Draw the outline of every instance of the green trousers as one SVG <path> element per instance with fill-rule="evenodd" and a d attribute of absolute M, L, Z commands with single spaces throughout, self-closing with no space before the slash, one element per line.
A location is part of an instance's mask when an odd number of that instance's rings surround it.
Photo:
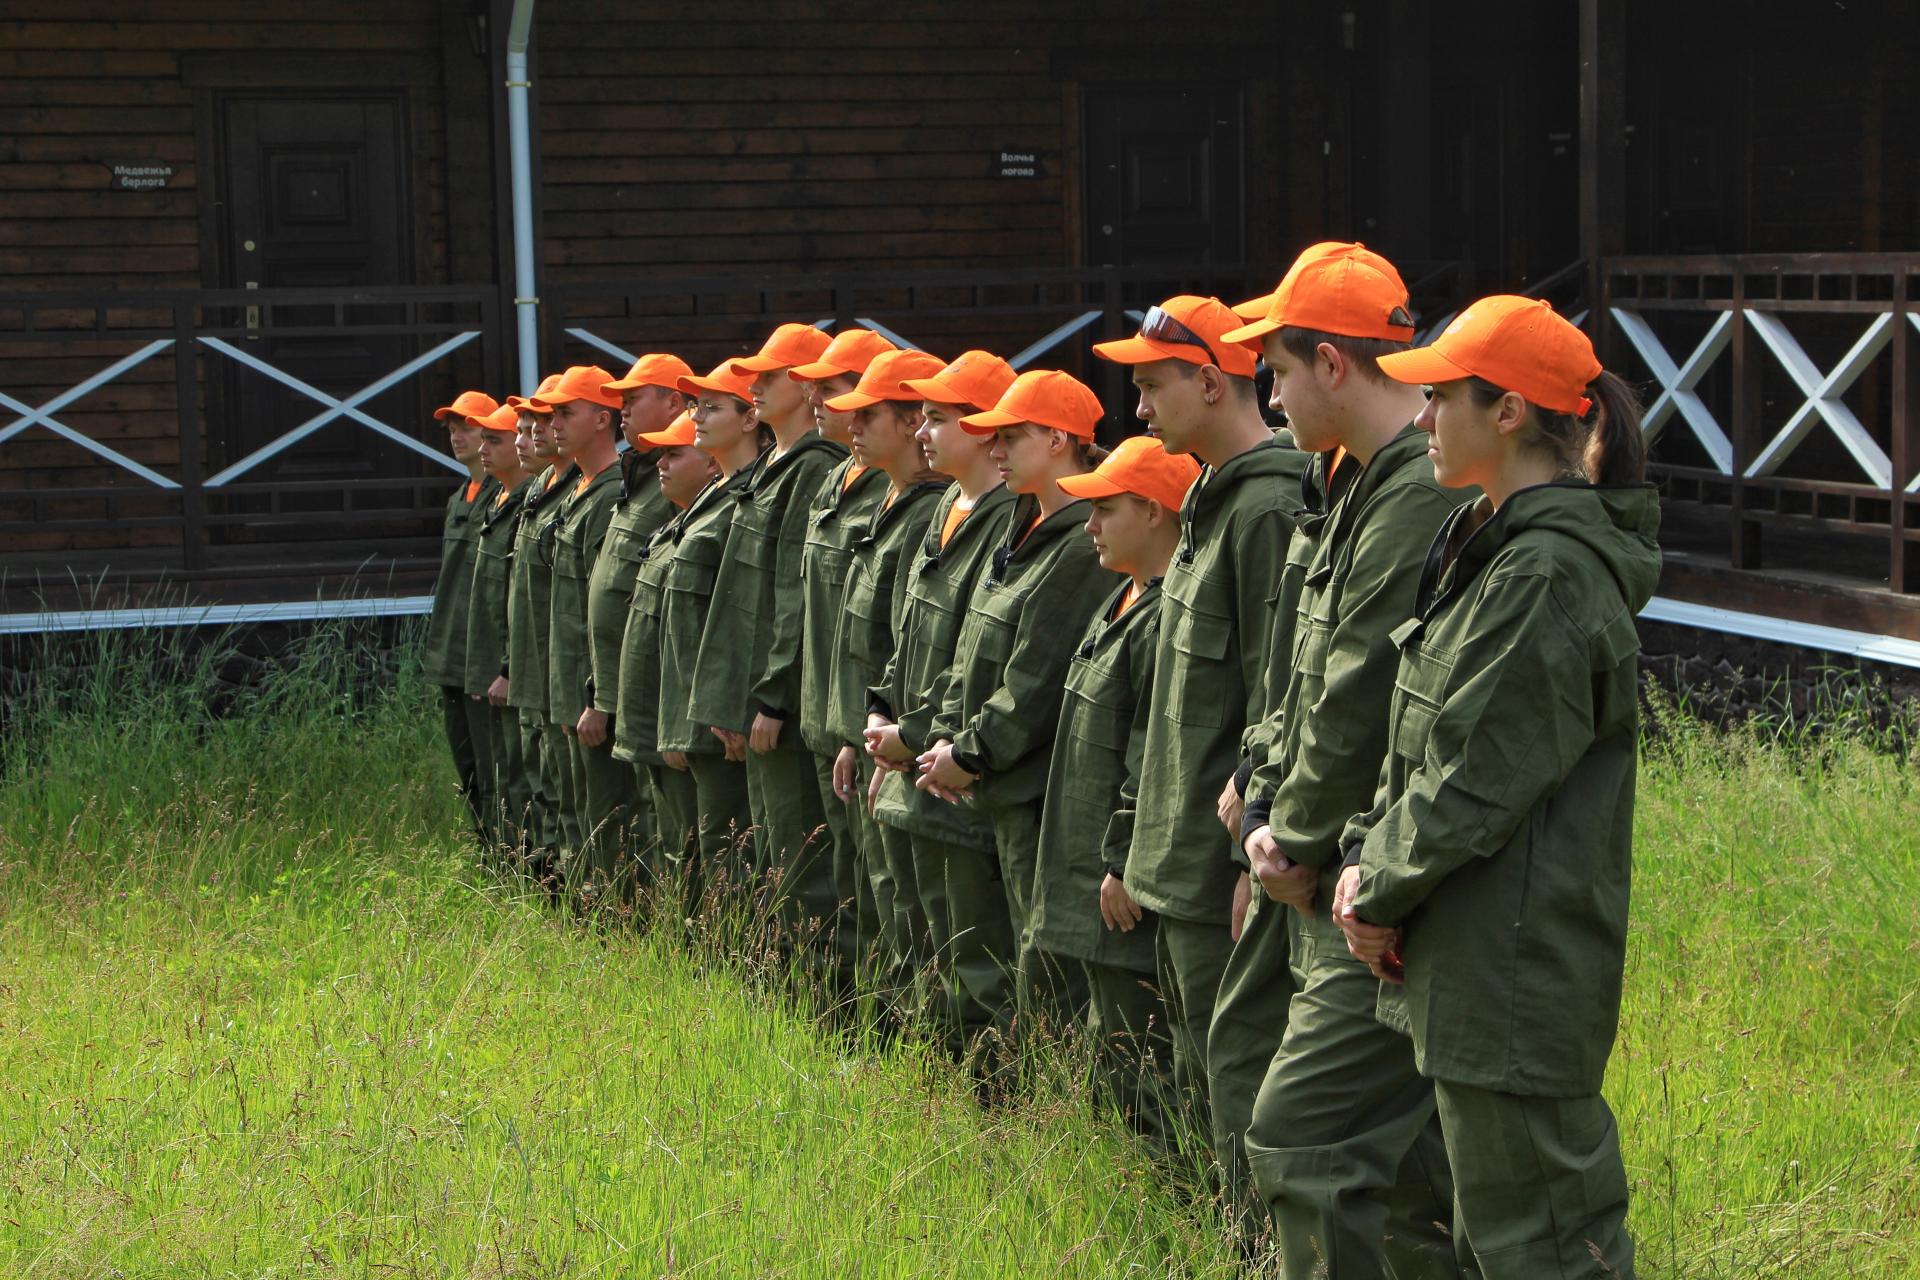
<path fill-rule="evenodd" d="M 583 796 L 573 766 L 569 736 L 558 723 L 548 720 L 543 729 L 544 757 L 554 804 L 554 825 L 552 845 L 557 849 L 563 867 L 571 867 L 581 853 L 583 832 L 582 824 Z"/>
<path fill-rule="evenodd" d="M 519 710 L 508 707 L 493 707 L 489 704 L 491 716 L 494 772 L 494 800 L 490 814 L 497 844 L 511 851 L 524 850 L 529 811 L 533 803 L 533 783 L 527 771 L 523 748 L 524 741 Z"/>
<path fill-rule="evenodd" d="M 1602 1097 L 1552 1098 L 1508 1094 L 1437 1080 L 1433 1088 L 1455 1186 L 1453 1237 L 1461 1273 L 1487 1280 L 1633 1280 L 1633 1244 L 1625 1229 L 1628 1189 L 1614 1118 Z"/>
<path fill-rule="evenodd" d="M 784 729 L 782 739 L 794 739 L 764 754 L 747 752 L 746 775 L 752 821 L 756 836 L 756 871 L 763 886 L 769 887 L 772 907 L 784 935 L 795 949 L 809 948 L 832 923 L 835 906 L 827 820 L 819 795 L 813 753 L 797 742 L 797 728 Z"/>
<path fill-rule="evenodd" d="M 1336 868 L 1324 876 L 1313 916 L 1264 902 L 1287 921 L 1291 936 L 1293 996 L 1283 1040 L 1258 1091 L 1245 1136 L 1246 1159 L 1255 1185 L 1269 1210 L 1286 1273 L 1312 1274 L 1315 1268 L 1357 1280 L 1417 1280 L 1455 1276 L 1454 1246 L 1449 1237 L 1454 1192 L 1431 1084 L 1416 1071 L 1411 1040 L 1374 1017 L 1380 982 L 1353 957 L 1329 913 Z"/>
<path fill-rule="evenodd" d="M 923 1013 L 928 1025 L 951 1054 L 957 1057 L 964 1051 L 966 1035 L 958 1016 L 963 996 L 954 965 L 952 913 L 947 869 L 957 847 L 945 841 L 902 829 L 895 834 L 906 838 L 914 879 L 926 908 L 929 987 Z"/>
<path fill-rule="evenodd" d="M 547 757 L 546 722 L 542 713 L 525 709 L 516 709 L 520 727 L 522 768 L 530 799 L 526 834 L 529 853 L 541 853 L 555 849 L 558 843 L 558 817 L 554 781 Z"/>
<path fill-rule="evenodd" d="M 750 892 L 752 828 L 744 764 L 727 761 L 722 754 L 705 752 L 687 756 L 695 789 L 696 840 L 702 889 L 724 882 L 726 894 L 742 902 Z"/>
<path fill-rule="evenodd" d="M 493 718 L 490 707 L 484 698 L 477 699 L 462 692 L 461 703 L 474 760 L 475 801 L 480 817 L 478 827 L 484 845 L 491 847 L 499 843 L 499 830 L 494 818 L 499 806 L 499 794 L 496 779 L 498 750 L 494 738 Z"/>
<path fill-rule="evenodd" d="M 580 787 L 582 844 L 572 880 L 573 888 L 593 903 L 625 900 L 631 891 L 630 857 L 640 833 L 634 830 L 638 792 L 631 764 L 613 758 L 611 736 L 598 747 L 586 747 L 575 733 L 566 738 L 570 753 L 570 768 Z"/>
<path fill-rule="evenodd" d="M 1177 1122 L 1189 1140 L 1210 1145 L 1211 1137 L 1208 1038 L 1221 981 L 1233 947 L 1231 935 L 1224 923 L 1183 921 L 1162 915 L 1156 937 L 1156 967 L 1167 1012 L 1171 1042 L 1173 1080 L 1178 1103 Z"/>
<path fill-rule="evenodd" d="M 1257 883 L 1240 939 L 1233 944 L 1207 1031 L 1207 1067 L 1212 1147 L 1221 1170 L 1223 1194 L 1239 1208 L 1250 1234 L 1262 1233 L 1268 1215 L 1247 1168 L 1244 1144 L 1257 1096 L 1279 1050 L 1296 986 L 1291 946 L 1293 909 L 1268 899 Z"/>
<path fill-rule="evenodd" d="M 854 878 L 858 861 L 853 827 L 852 803 L 836 794 L 833 782 L 833 757 L 816 754 L 812 757 L 816 789 L 825 815 L 826 845 L 821 855 L 826 860 L 835 909 L 821 940 L 827 965 L 841 994 L 851 991 L 860 968 L 858 896 Z"/>
<path fill-rule="evenodd" d="M 930 924 L 929 896 L 940 913 L 945 914 L 944 884 L 934 893 L 919 883 L 913 861 L 911 836 L 899 829 L 876 823 L 876 832 L 885 869 L 885 880 L 892 886 L 892 910 L 882 922 L 889 962 L 913 980 L 918 990 L 930 974 L 932 928 Z"/>
<path fill-rule="evenodd" d="M 477 753 L 465 707 L 465 696 L 462 690 L 442 685 L 440 690 L 444 729 L 455 768 L 458 791 L 472 830 L 478 835 L 484 831 L 484 812 Z"/>
<path fill-rule="evenodd" d="M 948 1015 L 963 1045 L 969 1045 L 989 1029 L 1006 1036 L 1013 1016 L 1018 944 L 1008 906 L 998 852 L 959 844 L 945 844 L 947 914 L 951 931 L 946 949 L 952 1005 Z"/>
<path fill-rule="evenodd" d="M 874 766 L 863 753 L 856 763 L 854 799 L 848 809 L 854 859 L 848 868 L 836 870 L 836 882 L 843 901 L 852 900 L 856 972 L 881 988 L 890 1004 L 898 999 L 900 974 L 890 944 L 896 887 L 887 865 L 880 827 L 868 810 L 865 799 L 871 786 Z"/>
<path fill-rule="evenodd" d="M 642 851 L 637 870 L 638 888 L 658 891 L 691 877 L 698 851 L 698 793 L 691 771 L 676 770 L 660 762 L 635 765 L 646 777 L 654 818 L 654 841 Z M 697 892 L 697 884 L 688 884 L 689 892 Z"/>
<path fill-rule="evenodd" d="M 1165 1151 L 1173 1146 L 1167 1110 L 1171 1085 L 1171 1047 L 1164 1004 L 1152 974 L 1088 961 L 1084 965 L 1088 995 L 1085 1027 L 1095 1052 L 1096 1095 L 1119 1114 L 1131 1128 Z M 1153 928 L 1151 915 L 1135 928 Z"/>

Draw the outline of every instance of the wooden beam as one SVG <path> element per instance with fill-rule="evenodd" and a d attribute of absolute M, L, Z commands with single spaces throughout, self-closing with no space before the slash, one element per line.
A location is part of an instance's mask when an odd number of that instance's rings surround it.
<path fill-rule="evenodd" d="M 1625 133 L 1624 106 L 1626 91 L 1624 0 L 1579 0 L 1580 111 L 1579 142 L 1580 173 L 1580 242 L 1588 273 L 1586 297 L 1589 305 L 1589 328 L 1604 361 L 1608 357 L 1609 319 L 1601 302 L 1605 258 L 1624 252 L 1625 204 Z"/>

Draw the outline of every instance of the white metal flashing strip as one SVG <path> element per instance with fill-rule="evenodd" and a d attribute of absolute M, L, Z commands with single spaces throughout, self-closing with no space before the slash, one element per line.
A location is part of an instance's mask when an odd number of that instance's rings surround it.
<path fill-rule="evenodd" d="M 227 605 L 58 611 L 0 615 L 0 634 L 19 634 L 218 625 L 416 615 L 429 613 L 434 598 L 430 595 Z"/>
<path fill-rule="evenodd" d="M 1654 597 L 1639 615 L 1647 620 L 1732 634 L 1878 662 L 1920 668 L 1920 642 L 1815 624 L 1801 623 L 1762 615 Z"/>
<path fill-rule="evenodd" d="M 568 327 L 566 333 L 578 340 L 594 347 L 630 365 L 637 361 L 637 356 L 583 328 Z"/>

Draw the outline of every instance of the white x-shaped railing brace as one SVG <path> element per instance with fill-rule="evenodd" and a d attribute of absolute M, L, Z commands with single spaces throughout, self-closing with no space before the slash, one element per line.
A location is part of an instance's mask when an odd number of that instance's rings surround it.
<path fill-rule="evenodd" d="M 59 422 L 53 415 L 157 353 L 172 346 L 173 339 L 158 339 L 125 357 L 37 407 L 31 407 L 0 391 L 0 406 L 22 416 L 0 431 L 0 445 L 36 424 L 162 488 L 179 489 L 179 483 Z"/>
<path fill-rule="evenodd" d="M 1889 312 L 1875 316 L 1865 332 L 1830 371 L 1822 373 L 1776 316 L 1749 310 L 1746 321 L 1773 352 L 1806 399 L 1782 428 L 1757 455 L 1745 472 L 1749 477 L 1772 474 L 1820 420 L 1824 420 L 1875 485 L 1888 489 L 1894 485 L 1890 458 L 1841 398 L 1891 340 L 1894 316 Z"/>
<path fill-rule="evenodd" d="M 447 454 L 423 443 L 360 411 L 357 406 L 379 395 L 422 368 L 481 335 L 477 330 L 458 334 L 341 400 L 217 338 L 201 337 L 199 342 L 329 407 L 321 413 L 205 480 L 208 488 L 222 486 L 321 429 L 337 417 L 347 416 L 397 443 L 458 473 L 465 469 Z"/>
<path fill-rule="evenodd" d="M 1615 308 L 1610 313 L 1661 387 L 1661 392 L 1642 417 L 1642 431 L 1649 441 L 1656 439 L 1668 418 L 1677 409 L 1722 475 L 1732 475 L 1733 453 L 1730 439 L 1694 389 L 1731 342 L 1732 311 L 1719 312 L 1706 334 L 1681 366 L 1676 366 L 1660 339 L 1639 314 Z"/>

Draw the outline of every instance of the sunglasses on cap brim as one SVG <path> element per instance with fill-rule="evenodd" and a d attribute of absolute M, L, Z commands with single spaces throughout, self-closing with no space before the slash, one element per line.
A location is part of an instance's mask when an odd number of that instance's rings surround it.
<path fill-rule="evenodd" d="M 1216 367 L 1221 363 L 1219 355 L 1209 343 L 1194 331 L 1156 305 L 1150 308 L 1143 318 L 1139 332 L 1142 338 L 1178 345 L 1195 346 L 1206 352 Z"/>

